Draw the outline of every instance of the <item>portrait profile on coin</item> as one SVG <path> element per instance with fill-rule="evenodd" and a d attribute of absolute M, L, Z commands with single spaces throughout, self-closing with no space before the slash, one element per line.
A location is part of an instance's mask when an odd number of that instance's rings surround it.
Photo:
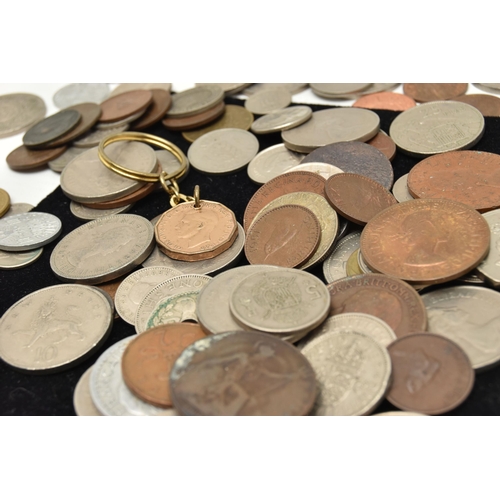
<path fill-rule="evenodd" d="M 212 233 L 219 223 L 219 217 L 217 213 L 212 211 L 203 211 L 194 210 L 184 212 L 182 216 L 175 226 L 176 236 L 179 240 L 183 241 L 187 248 L 192 249 L 200 248 L 203 244 L 208 244 L 212 242 Z"/>

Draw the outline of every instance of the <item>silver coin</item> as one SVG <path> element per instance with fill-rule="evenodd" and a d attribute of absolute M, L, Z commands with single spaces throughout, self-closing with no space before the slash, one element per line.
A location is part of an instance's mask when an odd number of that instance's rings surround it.
<path fill-rule="evenodd" d="M 95 126 L 96 130 L 108 130 L 117 128 L 127 126 L 131 123 L 139 118 L 144 115 L 148 108 L 145 108 L 123 119 L 111 122 L 98 122 Z"/>
<path fill-rule="evenodd" d="M 23 136 L 23 144 L 28 147 L 33 147 L 40 146 L 60 137 L 75 127 L 81 119 L 81 113 L 74 109 L 65 109 L 42 120 L 31 126 Z"/>
<path fill-rule="evenodd" d="M 309 361 L 313 367 L 318 381 L 319 394 L 311 414 L 318 415 L 345 416 L 366 415 L 370 413 L 377 407 L 384 397 L 391 379 L 391 362 L 388 350 L 367 334 L 354 331 L 344 331 L 344 327 L 336 328 L 333 321 L 336 317 L 331 317 L 320 327 L 310 335 L 301 347 L 301 352 Z"/>
<path fill-rule="evenodd" d="M 465 103 L 454 101 L 435 101 L 422 104 L 404 111 L 395 118 L 390 127 L 389 134 L 398 147 L 412 156 L 423 157 L 435 154 L 470 148 L 478 142 L 484 133 L 485 120 L 482 114 L 477 108 Z"/>
<path fill-rule="evenodd" d="M 93 129 L 86 134 L 81 137 L 77 139 L 72 143 L 74 147 L 85 149 L 97 147 L 101 141 L 103 139 L 111 135 L 114 135 L 122 132 L 128 130 L 128 125 L 124 125 L 122 126 L 107 130 Z"/>
<path fill-rule="evenodd" d="M 351 254 L 360 247 L 360 243 L 361 231 L 356 231 L 341 239 L 334 248 L 332 254 L 323 262 L 323 273 L 327 282 L 330 283 L 339 279 L 347 277 L 347 261 Z"/>
<path fill-rule="evenodd" d="M 109 97 L 110 91 L 107 83 L 73 83 L 63 87 L 56 92 L 53 97 L 53 102 L 60 110 L 80 103 L 94 103 L 99 104 Z"/>
<path fill-rule="evenodd" d="M 269 147 L 260 152 L 252 159 L 248 165 L 247 172 L 251 180 L 259 184 L 263 184 L 278 176 L 286 172 L 292 167 L 300 164 L 305 155 L 291 151 L 282 144 L 278 144 Z"/>
<path fill-rule="evenodd" d="M 122 207 L 107 209 L 96 209 L 87 207 L 72 200 L 70 203 L 70 210 L 73 215 L 77 218 L 84 221 L 89 221 L 112 215 L 120 214 L 129 211 L 133 204 L 126 205 Z"/>
<path fill-rule="evenodd" d="M 390 416 L 388 417 L 396 416 L 394 417 L 403 416 L 429 416 L 427 415 L 415 412 L 397 411 L 388 411 L 390 412 L 385 412 L 372 415 L 373 416 Z"/>
<path fill-rule="evenodd" d="M 457 281 L 467 284 L 476 285 L 484 285 L 485 281 L 485 279 L 475 270 L 473 270 L 465 275 L 458 278 L 457 277 Z"/>
<path fill-rule="evenodd" d="M 123 354 L 128 344 L 136 336 L 134 335 L 121 340 L 110 347 L 101 355 L 93 366 L 90 378 L 90 390 L 93 401 L 98 410 L 104 415 L 109 416 L 173 416 L 178 414 L 174 409 L 165 409 L 159 408 L 144 402 L 131 393 L 127 387 L 123 379 L 121 367 L 121 362 Z"/>
<path fill-rule="evenodd" d="M 225 95 L 231 95 L 239 93 L 244 89 L 250 85 L 252 84 L 248 83 L 217 83 L 211 82 L 210 85 L 216 85 L 220 87 L 224 92 Z M 196 83 L 196 86 L 205 85 L 207 85 L 207 83 Z"/>
<path fill-rule="evenodd" d="M 256 137 L 252 133 L 245 130 L 233 128 L 227 128 L 212 131 L 205 134 L 194 141 L 188 149 L 188 158 L 191 165 L 198 170 L 206 173 L 221 174 L 233 172 L 241 169 L 247 165 L 256 155 L 259 149 L 259 143 Z"/>
<path fill-rule="evenodd" d="M 476 272 L 491 285 L 496 288 L 500 288 L 500 209 L 496 209 L 483 214 L 482 214 L 488 224 L 490 231 L 490 249 L 488 254 L 482 262 L 476 267 Z"/>
<path fill-rule="evenodd" d="M 93 367 L 91 367 L 86 370 L 79 380 L 75 388 L 73 396 L 73 405 L 77 416 L 102 416 L 102 413 L 98 410 L 93 401 L 90 392 L 90 375 Z"/>
<path fill-rule="evenodd" d="M 288 92 L 284 87 L 279 87 L 272 89 L 262 90 L 249 97 L 244 103 L 245 108 L 252 113 L 256 115 L 265 115 L 285 108 L 291 104 L 292 97 L 290 92 Z"/>
<path fill-rule="evenodd" d="M 147 321 L 146 326 L 147 330 L 163 325 L 188 321 L 198 323 L 197 310 L 197 300 L 199 295 L 199 291 L 190 291 L 173 295 L 161 301 L 154 309 Z"/>
<path fill-rule="evenodd" d="M 138 307 L 135 322 L 135 328 L 137 333 L 141 333 L 147 330 L 147 324 L 153 312 L 160 303 L 171 297 L 180 293 L 191 292 L 198 292 L 213 278 L 199 274 L 187 274 L 168 279 L 154 287 L 145 297 Z"/>
<path fill-rule="evenodd" d="M 345 172 L 343 170 L 330 164 L 321 162 L 311 162 L 309 163 L 303 163 L 288 169 L 285 173 L 300 171 L 306 171 L 316 173 L 326 179 L 334 175 Z"/>
<path fill-rule="evenodd" d="M 251 131 L 256 134 L 267 134 L 289 129 L 300 125 L 310 119 L 312 115 L 312 110 L 309 106 L 299 105 L 285 108 L 262 116 L 253 122 L 251 126 Z"/>
<path fill-rule="evenodd" d="M 360 249 L 357 253 L 357 257 L 358 265 L 360 269 L 364 274 L 369 274 L 374 272 L 368 267 L 368 266 L 365 260 L 364 259 Z"/>
<path fill-rule="evenodd" d="M 219 86 L 210 84 L 205 84 L 172 95 L 172 104 L 165 117 L 174 118 L 180 118 L 195 115 L 213 107 L 222 101 L 224 97 L 224 92 Z"/>
<path fill-rule="evenodd" d="M 12 136 L 27 129 L 35 123 L 43 119 L 46 113 L 46 107 L 43 99 L 33 94 L 23 93 L 0 95 L 0 138 Z"/>
<path fill-rule="evenodd" d="M 473 83 L 474 86 L 489 93 L 500 93 L 500 83 Z"/>
<path fill-rule="evenodd" d="M 0 218 L 0 250 L 22 252 L 39 248 L 55 240 L 60 234 L 62 230 L 62 224 L 60 219 L 54 215 L 42 212 L 28 212 Z"/>
<path fill-rule="evenodd" d="M 372 83 L 365 89 L 360 92 L 359 91 L 359 95 L 366 95 L 374 93 L 383 92 L 389 91 L 394 89 L 400 85 L 400 83 Z"/>
<path fill-rule="evenodd" d="M 471 286 L 455 286 L 441 289 L 422 294 L 422 299 L 427 309 L 428 321 L 428 331 L 437 334 L 442 335 L 457 343 L 466 353 L 470 359 L 473 369 L 478 370 L 496 365 L 500 360 L 500 293 L 486 288 Z"/>
<path fill-rule="evenodd" d="M 27 266 L 31 264 L 37 260 L 42 254 L 43 248 L 36 249 L 24 252 L 7 252 L 0 249 L 0 269 L 8 270 L 15 269 L 19 269 Z"/>
<path fill-rule="evenodd" d="M 172 87 L 172 83 L 121 83 L 112 91 L 110 97 L 134 90 L 146 90 L 159 89 L 167 91 L 165 92 L 170 92 Z"/>
<path fill-rule="evenodd" d="M 96 284 L 111 280 L 127 273 L 143 262 L 151 252 L 154 245 L 154 234 L 153 227 L 149 221 L 141 216 L 129 214 L 119 214 L 98 219 L 87 223 L 77 228 L 64 237 L 57 245 L 51 254 L 50 263 L 53 272 L 63 281 L 67 281 L 90 284 Z"/>
<path fill-rule="evenodd" d="M 286 147 L 298 152 L 309 153 L 319 147 L 338 142 L 351 141 L 367 141 L 378 133 L 380 125 L 380 117 L 372 111 L 360 108 L 333 108 L 314 112 L 310 120 L 299 126 L 281 133 L 283 141 Z"/>
<path fill-rule="evenodd" d="M 84 152 L 81 148 L 71 147 L 67 149 L 62 155 L 57 158 L 53 160 L 48 162 L 50 169 L 58 173 L 61 173 L 68 163 L 72 160 Z"/>
<path fill-rule="evenodd" d="M 113 315 L 109 304 L 102 294 L 88 286 L 63 284 L 47 287 L 27 295 L 10 307 L 0 320 L 0 357 L 11 366 L 27 371 L 54 371 L 68 368 L 98 349 L 111 330 Z"/>
<path fill-rule="evenodd" d="M 231 312 L 238 323 L 246 329 L 251 329 L 283 335 L 291 335 L 300 333 L 304 335 L 320 324 L 327 317 L 330 307 L 330 294 L 324 283 L 314 276 L 304 271 L 296 269 L 283 269 L 279 270 L 257 272 L 243 279 L 231 296 L 230 303 Z"/>
<path fill-rule="evenodd" d="M 398 179 L 394 184 L 392 188 L 392 192 L 397 201 L 400 203 L 407 201 L 410 201 L 414 199 L 410 193 L 407 184 L 408 174 L 405 174 Z"/>
<path fill-rule="evenodd" d="M 351 99 L 357 94 L 368 88 L 371 84 L 367 83 L 310 83 L 309 85 L 312 91 L 319 96 L 329 99 Z"/>
<path fill-rule="evenodd" d="M 10 206 L 9 210 L 2 216 L 3 218 L 21 213 L 26 213 L 30 211 L 34 208 L 34 206 L 28 203 L 12 203 Z"/>
<path fill-rule="evenodd" d="M 140 182 L 124 177 L 108 169 L 100 160 L 98 154 L 98 148 L 93 148 L 84 152 L 68 163 L 61 175 L 61 188 L 66 195 L 73 200 L 82 203 L 102 202 L 116 199 L 133 192 L 145 184 Z M 136 171 L 150 173 L 155 170 L 157 163 L 156 155 L 151 147 L 143 143 L 123 141 L 111 144 L 105 150 L 107 155 L 113 160 L 125 167 Z"/>
<path fill-rule="evenodd" d="M 302 91 L 308 87 L 309 83 L 254 83 L 254 84 L 244 89 L 243 93 L 248 96 L 252 95 L 263 90 L 273 89 L 279 87 L 285 88 L 287 90 L 292 94 L 296 94 Z"/>
<path fill-rule="evenodd" d="M 138 307 L 147 294 L 157 285 L 162 282 L 173 277 L 181 275 L 182 273 L 172 268 L 161 266 L 155 266 L 140 269 L 125 278 L 116 290 L 115 301 L 116 309 L 121 318 L 129 324 L 134 325 Z"/>
<path fill-rule="evenodd" d="M 181 166 L 177 157 L 170 152 L 166 150 L 155 150 L 155 156 L 156 154 L 158 164 L 161 169 L 168 174 L 173 174 L 180 171 Z M 189 173 L 189 162 L 186 157 L 187 166 L 183 175 L 176 178 L 177 182 L 181 182 Z"/>

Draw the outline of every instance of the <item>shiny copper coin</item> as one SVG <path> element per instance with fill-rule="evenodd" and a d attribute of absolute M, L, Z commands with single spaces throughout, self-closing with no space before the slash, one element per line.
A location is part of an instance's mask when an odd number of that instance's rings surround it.
<path fill-rule="evenodd" d="M 136 202 L 143 198 L 155 190 L 157 186 L 153 183 L 146 183 L 135 191 L 119 198 L 113 200 L 101 202 L 89 203 L 82 203 L 80 204 L 86 207 L 96 209 L 106 209 L 119 208 Z"/>
<path fill-rule="evenodd" d="M 374 147 L 383 153 L 387 158 L 390 162 L 393 159 L 396 153 L 396 146 L 392 138 L 383 131 L 379 131 L 379 133 L 372 139 L 365 143 Z"/>
<path fill-rule="evenodd" d="M 415 289 L 403 281 L 389 276 L 375 273 L 367 275 L 350 277 L 338 280 L 327 285 L 331 298 L 330 316 L 346 313 L 363 313 L 375 316 L 386 322 L 394 331 L 397 337 L 401 337 L 413 333 L 422 332 L 427 329 L 427 315 L 425 306 L 420 296 Z"/>
<path fill-rule="evenodd" d="M 143 115 L 136 121 L 130 124 L 130 129 L 132 130 L 141 131 L 153 125 L 162 119 L 170 108 L 172 103 L 171 93 L 161 89 L 150 89 L 153 97 L 151 104 L 148 107 Z"/>
<path fill-rule="evenodd" d="M 122 357 L 122 375 L 125 383 L 132 393 L 142 400 L 150 404 L 164 408 L 172 407 L 172 403 L 170 394 L 169 379 L 170 372 L 175 361 L 184 349 L 198 340 L 207 337 L 199 325 L 188 323 L 174 323 L 156 327 L 148 330 L 135 337 L 127 346 Z"/>
<path fill-rule="evenodd" d="M 414 99 L 406 95 L 392 92 L 379 92 L 360 97 L 351 106 L 356 107 L 370 109 L 381 109 L 397 111 L 404 111 L 417 105 Z"/>
<path fill-rule="evenodd" d="M 301 162 L 301 164 L 315 162 L 328 163 L 337 167 L 347 173 L 355 173 L 368 177 L 381 184 L 387 189 L 391 188 L 394 178 L 394 174 L 392 166 L 387 157 L 376 148 L 363 142 L 355 141 L 341 142 L 331 144 L 318 148 L 306 156 Z"/>
<path fill-rule="evenodd" d="M 403 91 L 405 95 L 409 96 L 418 102 L 427 102 L 445 100 L 454 99 L 466 93 L 468 87 L 468 83 L 405 83 L 403 86 Z"/>
<path fill-rule="evenodd" d="M 109 98 L 101 103 L 102 114 L 99 121 L 105 123 L 119 121 L 125 119 L 146 109 L 151 103 L 153 99 L 153 93 L 149 90 L 135 90 L 122 93 Z"/>
<path fill-rule="evenodd" d="M 168 130 L 181 131 L 195 129 L 212 122 L 218 118 L 224 113 L 225 108 L 225 104 L 222 100 L 214 106 L 200 113 L 185 117 L 168 117 L 163 119 L 162 123 Z"/>
<path fill-rule="evenodd" d="M 402 410 L 415 411 L 430 415 L 439 415 L 449 412 L 461 404 L 469 395 L 473 386 L 475 375 L 469 359 L 465 353 L 457 344 L 446 338 L 439 335 L 428 333 L 417 333 L 396 340 L 387 347 L 391 358 L 393 381 L 386 397 L 393 405 Z"/>
<path fill-rule="evenodd" d="M 64 146 L 52 149 L 37 150 L 29 149 L 24 146 L 20 146 L 14 150 L 7 156 L 6 161 L 11 169 L 21 171 L 28 170 L 45 165 L 50 161 L 55 159 L 62 155 L 67 148 L 68 147 Z"/>
<path fill-rule="evenodd" d="M 492 95 L 484 94 L 467 94 L 452 99 L 454 100 L 468 104 L 473 106 L 479 110 L 484 116 L 493 116 L 500 117 L 500 98 Z"/>
<path fill-rule="evenodd" d="M 488 225 L 483 217 L 475 210 L 459 202 L 443 199 L 420 199 L 397 204 L 386 209 L 377 215 L 365 226 L 360 239 L 360 247 L 364 260 L 372 270 L 416 284 L 426 285 L 446 282 L 459 277 L 473 269 L 482 261 L 489 251 L 490 235 Z"/>
<path fill-rule="evenodd" d="M 245 247 L 245 254 L 250 264 L 265 264 L 291 268 L 300 266 L 312 255 L 318 246 L 321 234 L 321 227 L 319 221 L 312 211 L 305 207 L 297 205 L 284 205 L 269 211 L 254 221 L 246 236 Z"/>
<path fill-rule="evenodd" d="M 249 228 L 254 218 L 260 211 L 266 205 L 271 201 L 285 194 L 302 191 L 309 192 L 313 192 L 325 196 L 325 180 L 321 175 L 311 172 L 302 172 L 287 173 L 278 176 L 261 186 L 254 194 L 246 207 L 243 220 L 245 231 Z"/>
<path fill-rule="evenodd" d="M 380 184 L 367 177 L 358 174 L 348 173 L 341 173 L 328 178 L 325 185 L 325 191 L 326 197 L 335 210 L 347 219 L 358 224 L 364 225 L 377 214 L 390 206 L 397 204 L 395 197 L 385 188 Z"/>
<path fill-rule="evenodd" d="M 455 151 L 431 156 L 421 161 L 413 167 L 409 173 L 407 183 L 410 194 L 415 198 L 444 198 L 461 202 L 481 212 L 485 212 L 500 207 L 500 155 L 478 151 Z"/>
<path fill-rule="evenodd" d="M 315 373 L 309 362 L 294 346 L 269 334 L 250 331 L 244 332 L 235 331 L 209 336 L 196 342 L 184 350 L 173 366 L 170 377 L 170 387 L 172 400 L 177 410 L 183 415 L 244 415 L 248 416 L 255 415 L 307 415 L 312 408 L 317 394 Z"/>

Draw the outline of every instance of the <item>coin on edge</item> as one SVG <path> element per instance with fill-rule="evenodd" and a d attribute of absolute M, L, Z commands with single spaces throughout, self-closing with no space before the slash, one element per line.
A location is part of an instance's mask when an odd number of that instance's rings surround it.
<path fill-rule="evenodd" d="M 21 252 L 17 252 L 7 251 L 0 250 L 0 269 L 8 270 L 13 269 L 19 269 L 27 266 L 31 264 L 37 260 L 42 254 L 44 248 L 38 248 L 33 250 Z"/>
<path fill-rule="evenodd" d="M 299 105 L 295 106 L 292 106 L 264 115 L 255 120 L 251 126 L 252 132 L 256 134 L 267 134 L 293 128 L 300 125 L 309 120 L 312 115 L 312 109 L 308 106 Z"/>

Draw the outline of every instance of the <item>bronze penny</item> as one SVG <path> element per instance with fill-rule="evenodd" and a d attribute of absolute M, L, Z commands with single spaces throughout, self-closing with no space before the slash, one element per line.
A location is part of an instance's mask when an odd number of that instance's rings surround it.
<path fill-rule="evenodd" d="M 337 212 L 352 222 L 363 225 L 373 218 L 377 214 L 386 208 L 398 203 L 394 196 L 385 188 L 380 184 L 365 176 L 351 173 L 341 173 L 328 178 L 325 185 L 325 190 L 326 198 Z"/>
<path fill-rule="evenodd" d="M 355 141 L 341 142 L 331 144 L 318 148 L 306 156 L 301 162 L 301 164 L 315 162 L 328 163 L 337 167 L 347 173 L 355 173 L 368 177 L 381 184 L 387 189 L 391 188 L 394 178 L 394 174 L 392 166 L 390 162 L 385 155 L 376 148 L 363 142 Z"/>
<path fill-rule="evenodd" d="M 204 339 L 206 335 L 199 325 L 187 323 L 174 323 L 156 327 L 148 330 L 135 337 L 128 345 L 122 356 L 122 375 L 125 383 L 132 393 L 145 402 L 163 408 L 172 407 L 169 384 L 169 375 L 175 361 L 184 349 L 199 339 Z"/>
<path fill-rule="evenodd" d="M 392 92 L 379 92 L 359 97 L 352 105 L 353 107 L 357 107 L 369 109 L 381 109 L 397 111 L 404 111 L 417 105 L 414 99 L 406 95 Z"/>
<path fill-rule="evenodd" d="M 389 161 L 392 161 L 396 153 L 396 146 L 392 138 L 383 131 L 379 131 L 379 133 L 372 139 L 365 143 L 374 147 L 383 153 L 387 157 Z"/>
<path fill-rule="evenodd" d="M 162 122 L 165 127 L 169 130 L 180 131 L 195 129 L 212 122 L 218 118 L 224 113 L 225 107 L 224 100 L 209 109 L 197 114 L 184 117 L 167 117 Z"/>
<path fill-rule="evenodd" d="M 77 125 L 81 118 L 81 116 L 79 112 L 73 109 L 66 109 L 52 115 L 38 122 L 29 129 L 28 130 L 23 137 L 23 144 L 28 147 L 33 148 L 41 147 L 58 138 L 67 133 Z"/>
<path fill-rule="evenodd" d="M 68 147 L 64 146 L 52 149 L 36 150 L 29 149 L 24 146 L 20 146 L 14 150 L 7 156 L 6 161 L 10 168 L 13 170 L 21 171 L 28 170 L 42 166 L 62 155 L 67 148 Z"/>
<path fill-rule="evenodd" d="M 141 117 L 130 125 L 130 129 L 140 131 L 148 128 L 161 120 L 170 108 L 172 103 L 171 93 L 161 89 L 151 89 L 151 91 L 153 98 L 152 102 Z"/>
<path fill-rule="evenodd" d="M 314 253 L 319 244 L 321 233 L 321 227 L 319 221 L 312 211 L 305 207 L 297 205 L 283 205 L 283 206 L 275 208 L 264 214 L 254 221 L 246 236 L 245 247 L 245 254 L 250 264 L 262 264 L 293 268 L 301 265 Z"/>
<path fill-rule="evenodd" d="M 153 183 L 146 183 L 139 188 L 135 191 L 119 198 L 113 200 L 100 202 L 90 203 L 85 203 L 79 202 L 84 206 L 89 208 L 98 209 L 106 209 L 119 208 L 136 202 L 143 198 L 155 190 L 157 186 Z"/>
<path fill-rule="evenodd" d="M 422 332 L 427 329 L 427 315 L 425 306 L 420 296 L 415 289 L 403 281 L 389 276 L 375 273 L 367 275 L 356 276 L 340 279 L 327 285 L 331 298 L 330 316 L 346 313 L 363 313 L 375 316 L 386 322 L 394 331 L 397 337 L 401 337 L 413 333 Z"/>
<path fill-rule="evenodd" d="M 184 415 L 244 416 L 265 415 L 270 416 L 307 415 L 312 408 L 317 394 L 315 373 L 308 360 L 294 346 L 269 334 L 250 331 L 245 332 L 237 331 L 209 336 L 196 342 L 184 350 L 173 366 L 170 377 L 170 387 L 172 400 L 177 410 Z"/>
<path fill-rule="evenodd" d="M 468 83 L 407 83 L 403 84 L 403 93 L 418 102 L 427 102 L 454 99 L 466 93 L 468 87 Z"/>
<path fill-rule="evenodd" d="M 489 227 L 485 219 L 477 211 L 462 203 L 445 199 L 418 199 L 391 206 L 380 213 L 370 220 L 363 230 L 360 241 L 361 252 L 366 263 L 372 270 L 402 279 L 411 283 L 425 285 L 441 283 L 460 277 L 473 269 L 482 261 L 489 251 L 490 236 Z"/>
<path fill-rule="evenodd" d="M 313 192 L 325 196 L 325 179 L 320 175 L 312 172 L 300 171 L 301 172 L 286 173 L 278 176 L 261 186 L 253 195 L 246 207 L 243 220 L 245 232 L 249 228 L 254 218 L 260 211 L 266 205 L 271 201 L 285 194 L 296 192 Z"/>
<path fill-rule="evenodd" d="M 478 151 L 454 151 L 431 156 L 421 161 L 414 166 L 409 173 L 407 183 L 410 194 L 415 198 L 444 198 L 461 202 L 481 212 L 485 212 L 500 207 L 500 155 Z"/>
<path fill-rule="evenodd" d="M 101 103 L 102 114 L 99 121 L 105 123 L 119 121 L 125 119 L 146 109 L 151 103 L 153 99 L 153 93 L 149 90 L 135 90 L 122 93 L 109 98 Z"/>
<path fill-rule="evenodd" d="M 438 415 L 446 413 L 457 407 L 467 398 L 471 391 L 474 383 L 475 375 L 469 359 L 465 353 L 457 344 L 442 336 L 430 333 L 417 333 L 398 339 L 387 347 L 391 358 L 393 379 L 392 384 L 386 396 L 387 400 L 399 409 L 410 411 L 415 411 L 430 415 Z"/>
<path fill-rule="evenodd" d="M 454 100 L 468 104 L 473 106 L 479 110 L 484 116 L 493 116 L 500 117 L 500 98 L 492 95 L 484 94 L 467 94 L 454 98 Z"/>

